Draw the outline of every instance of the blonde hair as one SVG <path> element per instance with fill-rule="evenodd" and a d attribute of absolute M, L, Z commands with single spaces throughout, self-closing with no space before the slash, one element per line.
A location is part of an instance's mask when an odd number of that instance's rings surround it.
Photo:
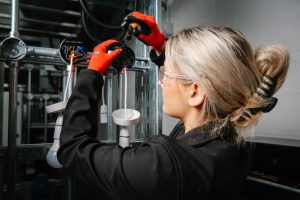
<path fill-rule="evenodd" d="M 199 26 L 184 30 L 172 37 L 167 41 L 165 54 L 166 60 L 170 66 L 175 67 L 180 73 L 189 77 L 194 81 L 198 83 L 206 93 L 206 97 L 201 109 L 201 114 L 204 119 L 217 120 L 221 125 L 216 128 L 219 130 L 230 121 L 239 133 L 235 141 L 240 142 L 247 132 L 246 128 L 256 124 L 263 111 L 251 112 L 251 109 L 261 108 L 269 103 L 269 99 L 255 94 L 258 87 L 264 75 L 269 76 L 277 80 L 274 84 L 276 84 L 272 95 L 280 88 L 284 81 L 286 76 L 289 63 L 289 56 L 287 48 L 281 45 L 273 45 L 257 49 L 254 53 L 249 43 L 241 33 L 229 27 L 217 27 Z"/>

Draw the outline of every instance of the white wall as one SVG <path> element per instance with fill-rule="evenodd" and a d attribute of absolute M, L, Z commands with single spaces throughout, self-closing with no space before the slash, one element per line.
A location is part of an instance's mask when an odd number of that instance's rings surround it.
<path fill-rule="evenodd" d="M 300 22 L 300 0 L 250 0 L 252 1 L 241 0 L 174 0 L 170 8 L 170 20 L 174 25 L 174 32 L 175 34 L 184 28 L 196 25 L 224 25 L 236 28 L 244 34 L 254 48 L 267 44 L 281 43 L 288 46 L 291 58 L 290 63 L 290 69 L 285 84 L 275 96 L 279 99 L 277 106 L 269 114 L 264 114 L 263 118 L 259 123 L 256 131 L 256 135 L 263 136 L 281 137 L 288 138 L 296 138 L 300 139 L 300 120 L 298 116 L 300 109 Z M 164 116 L 163 125 L 163 133 L 169 133 L 177 120 Z"/>

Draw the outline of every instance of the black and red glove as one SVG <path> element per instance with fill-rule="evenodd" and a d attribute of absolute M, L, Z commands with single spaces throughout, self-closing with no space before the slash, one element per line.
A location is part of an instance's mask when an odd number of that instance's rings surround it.
<path fill-rule="evenodd" d="M 97 45 L 94 49 L 91 59 L 87 68 L 93 70 L 101 74 L 105 72 L 109 66 L 109 65 L 122 51 L 122 49 L 121 48 L 115 49 L 115 50 L 108 53 L 107 51 L 107 47 L 113 43 L 118 41 L 115 40 L 108 40 L 104 42 Z"/>
<path fill-rule="evenodd" d="M 122 26 L 129 26 L 129 24 L 133 23 L 137 23 L 140 27 L 133 30 L 133 34 L 140 40 L 147 45 L 152 47 L 153 49 L 157 50 L 161 48 L 165 41 L 165 37 L 160 31 L 156 23 L 154 18 L 151 16 L 145 15 L 139 12 L 135 11 L 125 17 Z"/>

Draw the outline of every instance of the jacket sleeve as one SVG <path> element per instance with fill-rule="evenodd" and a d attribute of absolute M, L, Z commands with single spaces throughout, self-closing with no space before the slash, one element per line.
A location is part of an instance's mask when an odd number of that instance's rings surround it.
<path fill-rule="evenodd" d="M 84 69 L 80 71 L 76 85 L 66 107 L 60 140 L 61 144 L 58 154 L 59 162 L 68 170 L 80 181 L 91 188 L 99 196 L 109 199 L 175 199 L 176 194 L 173 190 L 179 186 L 176 177 L 176 163 L 172 157 L 172 153 L 154 138 L 144 143 L 140 147 L 132 148 L 121 148 L 121 146 L 102 143 L 95 138 L 97 127 L 97 103 L 100 97 L 100 88 L 103 83 L 100 75 L 91 70 Z M 158 138 L 163 136 L 157 136 Z"/>
<path fill-rule="evenodd" d="M 165 51 L 158 56 L 155 51 L 156 50 L 152 49 L 151 50 L 149 54 L 150 60 L 153 62 L 159 67 L 163 65 L 164 65 L 165 57 Z"/>

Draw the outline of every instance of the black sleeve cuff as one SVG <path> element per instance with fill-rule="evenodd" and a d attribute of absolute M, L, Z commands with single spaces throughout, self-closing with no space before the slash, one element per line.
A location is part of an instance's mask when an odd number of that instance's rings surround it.
<path fill-rule="evenodd" d="M 150 60 L 156 64 L 156 65 L 160 67 L 161 66 L 164 64 L 165 58 L 165 52 L 164 52 L 158 56 L 157 55 L 154 49 L 151 49 L 149 56 L 150 56 Z"/>

